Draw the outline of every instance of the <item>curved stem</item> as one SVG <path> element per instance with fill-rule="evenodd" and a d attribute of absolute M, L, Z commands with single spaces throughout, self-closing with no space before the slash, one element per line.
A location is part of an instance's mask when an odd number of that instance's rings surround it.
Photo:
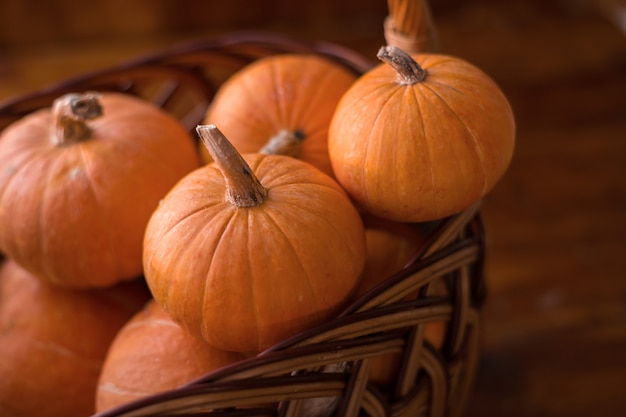
<path fill-rule="evenodd" d="M 398 75 L 398 82 L 401 84 L 415 84 L 423 81 L 427 77 L 427 72 L 406 52 L 396 46 L 388 45 L 380 48 L 377 55 L 379 59 L 392 67 Z"/>
<path fill-rule="evenodd" d="M 81 94 L 77 93 L 72 93 L 66 94 L 55 100 L 52 107 L 54 129 L 53 139 L 57 145 L 62 145 L 69 144 L 88 139 L 91 135 L 91 129 L 88 125 L 87 122 L 103 115 L 103 110 L 99 100 L 100 94 L 93 92 L 86 92 Z"/>
<path fill-rule="evenodd" d="M 196 130 L 200 138 L 224 176 L 226 183 L 226 198 L 228 202 L 240 208 L 257 206 L 263 203 L 267 197 L 268 193 L 267 189 L 262 185 L 252 171 L 247 163 L 230 142 L 215 125 L 197 125 Z"/>
<path fill-rule="evenodd" d="M 301 152 L 302 143 L 305 138 L 305 134 L 300 130 L 289 131 L 291 130 L 282 129 L 275 136 L 270 139 L 260 151 L 260 153 L 267 154 L 292 156 L 290 157 L 298 158 Z"/>

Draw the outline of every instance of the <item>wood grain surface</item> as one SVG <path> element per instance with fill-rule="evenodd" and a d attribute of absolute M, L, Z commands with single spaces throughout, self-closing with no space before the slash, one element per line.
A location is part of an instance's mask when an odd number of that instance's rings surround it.
<path fill-rule="evenodd" d="M 518 130 L 516 153 L 508 173 L 483 202 L 488 238 L 487 279 L 490 294 L 484 312 L 484 353 L 467 417 L 611 417 L 626 416 L 626 34 L 620 30 L 616 10 L 619 2 L 573 0 L 527 1 L 431 1 L 442 52 L 458 55 L 481 67 L 497 81 L 508 96 L 516 114 Z M 178 9 L 167 2 L 138 2 L 123 13 L 116 12 L 128 3 L 108 1 L 106 25 L 95 16 L 75 11 L 64 15 L 49 4 L 71 5 L 72 1 L 50 1 L 46 5 L 66 20 L 32 29 L 7 16 L 7 10 L 22 18 L 43 2 L 3 1 L 0 47 L 0 100 L 40 88 L 45 85 L 87 71 L 109 66 L 174 44 L 232 30 L 249 29 L 277 30 L 304 39 L 322 39 L 339 43 L 372 56 L 382 43 L 382 22 L 387 8 L 378 0 L 338 2 L 325 1 L 299 9 L 289 5 L 295 2 L 181 2 Z M 231 4 L 215 16 L 207 4 Z M 270 4 L 271 8 L 252 13 L 257 4 Z"/>

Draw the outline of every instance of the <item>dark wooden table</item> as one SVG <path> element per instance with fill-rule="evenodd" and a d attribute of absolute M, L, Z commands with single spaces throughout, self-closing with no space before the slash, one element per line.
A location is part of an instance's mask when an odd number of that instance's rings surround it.
<path fill-rule="evenodd" d="M 516 154 L 507 175 L 484 201 L 484 213 L 488 234 L 487 279 L 490 293 L 484 312 L 484 340 L 483 357 L 467 417 L 615 417 L 626 416 L 626 36 L 601 9 L 583 1 L 480 1 L 473 3 L 448 1 L 456 7 L 439 7 L 433 2 L 442 51 L 466 58 L 484 69 L 498 82 L 509 97 L 516 114 L 518 129 Z M 140 36 L 31 46 L 13 49 L 0 61 L 0 100 L 79 73 L 115 64 L 125 59 L 185 40 L 186 33 L 157 37 Z M 366 54 L 373 54 L 382 42 L 378 25 L 383 15 L 372 14 L 328 27 L 316 33 L 316 27 L 286 23 L 278 28 L 296 36 L 321 38 L 341 43 Z M 214 35 L 207 31 L 193 36 Z"/>

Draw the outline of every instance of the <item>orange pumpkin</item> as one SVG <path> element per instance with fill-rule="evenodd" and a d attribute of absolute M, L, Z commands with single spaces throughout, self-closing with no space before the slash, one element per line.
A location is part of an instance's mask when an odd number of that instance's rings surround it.
<path fill-rule="evenodd" d="M 56 100 L 53 106 L 33 113 L 7 127 L 0 137 L 0 250 L 37 276 L 59 285 L 75 287 L 102 287 L 140 276 L 142 272 L 142 242 L 145 225 L 160 200 L 179 178 L 200 165 L 200 159 L 193 138 L 176 119 L 146 101 L 119 93 L 67 94 Z"/>
<path fill-rule="evenodd" d="M 96 411 L 100 412 L 135 400 L 179 387 L 209 372 L 243 359 L 243 355 L 214 348 L 184 330 L 167 315 L 156 302 L 151 301 L 120 330 L 111 344 L 102 368 L 96 393 Z"/>
<path fill-rule="evenodd" d="M 119 330 L 149 299 L 151 295 L 142 281 L 126 282 L 107 289 L 77 290 L 64 288 L 44 282 L 26 271 L 13 261 L 4 259 L 0 267 L 0 413 L 4 416 L 75 417 L 91 415 L 95 411 L 94 394 L 103 362 L 110 344 Z"/>
<path fill-rule="evenodd" d="M 332 170 L 328 154 L 327 136 L 329 124 L 338 101 L 356 78 L 356 74 L 321 56 L 305 54 L 281 54 L 262 58 L 243 68 L 228 79 L 220 88 L 206 114 L 204 123 L 218 125 L 240 153 L 263 152 L 288 155 L 299 158 L 316 166 L 331 176 Z M 205 161 L 210 161 L 210 156 L 206 148 L 201 147 Z"/>
<path fill-rule="evenodd" d="M 488 193 L 505 172 L 511 160 L 514 147 L 515 125 L 512 109 L 500 88 L 479 68 L 459 58 L 436 54 L 417 54 L 412 56 L 395 47 L 382 47 L 378 55 L 383 62 L 359 78 L 342 98 L 333 117 L 329 131 L 329 150 L 331 162 L 338 181 L 363 209 L 379 216 L 402 222 L 421 222 L 443 218 L 469 207 Z"/>
<path fill-rule="evenodd" d="M 144 267 L 147 281 L 154 297 L 173 318 L 189 331 L 222 350 L 244 352 L 260 351 L 290 336 L 327 320 L 341 309 L 356 286 L 364 264 L 365 242 L 362 219 L 346 194 L 335 181 L 308 163 L 287 156 L 255 154 L 240 155 L 215 126 L 198 126 L 198 132 L 216 162 L 206 165 L 183 178 L 162 201 L 148 224 L 144 246 Z"/>
<path fill-rule="evenodd" d="M 399 223 L 365 215 L 366 261 L 361 281 L 354 295 L 355 300 L 362 296 L 369 291 L 406 266 L 423 242 L 424 238 L 415 225 L 404 223 Z M 369 381 L 384 387 L 395 382 L 402 359 L 401 354 L 392 353 L 371 358 L 369 377 Z M 424 338 L 437 349 L 441 348 L 445 340 L 447 325 L 443 320 L 424 324 Z M 408 295 L 407 299 L 415 297 Z"/>
<path fill-rule="evenodd" d="M 395 273 L 402 269 L 408 262 L 423 242 L 423 238 L 414 226 L 410 224 L 387 221 L 380 219 L 373 219 L 369 216 L 365 218 L 366 261 L 361 279 L 353 298 L 357 299 Z"/>

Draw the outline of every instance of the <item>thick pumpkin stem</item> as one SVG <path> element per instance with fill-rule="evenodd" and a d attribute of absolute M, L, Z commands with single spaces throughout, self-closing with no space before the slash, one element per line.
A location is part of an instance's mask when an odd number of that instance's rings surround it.
<path fill-rule="evenodd" d="M 301 151 L 302 143 L 305 138 L 305 134 L 300 130 L 296 130 L 292 131 L 284 129 L 270 139 L 260 151 L 260 153 L 267 154 L 292 156 L 290 157 L 299 158 Z"/>
<path fill-rule="evenodd" d="M 438 50 L 438 42 L 429 5 L 427 0 L 387 0 L 389 14 L 384 21 L 384 36 L 387 44 L 396 46 L 410 53 L 427 52 L 432 52 Z"/>
<path fill-rule="evenodd" d="M 52 108 L 54 131 L 53 139 L 55 143 L 60 145 L 69 144 L 88 139 L 91 135 L 91 129 L 87 122 L 103 115 L 103 110 L 99 100 L 100 94 L 93 92 L 86 92 L 81 94 L 77 93 L 72 93 L 64 95 L 54 101 Z"/>
<path fill-rule="evenodd" d="M 213 160 L 221 170 L 226 182 L 226 199 L 232 204 L 240 208 L 257 206 L 263 203 L 267 197 L 268 193 L 267 189 L 261 184 L 239 152 L 234 147 L 231 143 L 215 125 L 198 125 L 196 128 L 197 133 L 209 152 Z"/>
<path fill-rule="evenodd" d="M 398 82 L 401 84 L 415 84 L 421 82 L 426 78 L 427 72 L 406 52 L 396 46 L 388 45 L 380 48 L 377 55 L 379 59 L 392 67 L 398 75 Z"/>

